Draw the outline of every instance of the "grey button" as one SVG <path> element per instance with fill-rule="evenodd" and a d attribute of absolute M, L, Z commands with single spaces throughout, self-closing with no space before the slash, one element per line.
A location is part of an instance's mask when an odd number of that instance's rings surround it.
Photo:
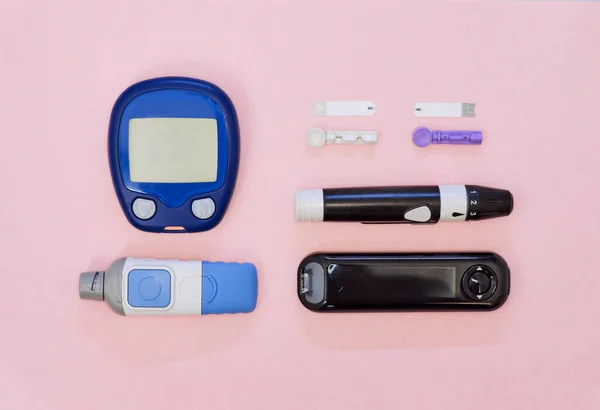
<path fill-rule="evenodd" d="M 214 213 L 216 208 L 214 201 L 210 198 L 202 198 L 204 199 L 199 199 L 192 202 L 192 211 L 195 216 L 199 219 L 207 219 L 211 217 Z"/>
<path fill-rule="evenodd" d="M 142 198 L 138 198 L 134 200 L 132 207 L 134 215 L 139 219 L 146 220 L 150 218 L 155 214 L 156 210 L 156 206 L 153 200 L 146 199 Z"/>
<path fill-rule="evenodd" d="M 431 216 L 431 211 L 428 206 L 423 205 L 423 206 L 418 207 L 408 211 L 404 214 L 404 218 L 409 221 L 418 222 L 426 222 L 430 220 Z"/>

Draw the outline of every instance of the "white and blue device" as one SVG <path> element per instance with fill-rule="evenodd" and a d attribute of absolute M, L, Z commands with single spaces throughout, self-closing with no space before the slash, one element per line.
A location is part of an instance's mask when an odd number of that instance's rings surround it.
<path fill-rule="evenodd" d="M 113 311 L 121 315 L 196 315 L 250 313 L 256 308 L 258 287 L 256 267 L 249 263 L 166 260 L 127 257 L 116 260 L 106 271 L 84 272 L 80 274 L 79 285 L 80 299 L 106 301 Z"/>
<path fill-rule="evenodd" d="M 129 222 L 138 229 L 150 232 L 168 232 L 175 233 L 208 231 L 213 228 L 222 220 L 233 193 L 238 171 L 240 148 L 239 126 L 236 112 L 232 102 L 225 92 L 212 83 L 187 77 L 162 77 L 141 81 L 129 87 L 119 96 L 112 110 L 109 128 L 109 158 L 113 183 L 121 206 Z"/>

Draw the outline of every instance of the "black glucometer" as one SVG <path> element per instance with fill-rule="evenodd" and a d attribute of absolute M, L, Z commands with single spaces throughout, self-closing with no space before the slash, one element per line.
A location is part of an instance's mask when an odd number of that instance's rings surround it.
<path fill-rule="evenodd" d="M 493 310 L 501 306 L 508 297 L 510 285 L 510 270 L 504 259 L 497 254 L 486 252 L 466 253 L 315 253 L 308 256 L 299 264 L 297 275 L 298 296 L 301 302 L 307 309 L 320 312 L 353 311 L 446 310 Z"/>

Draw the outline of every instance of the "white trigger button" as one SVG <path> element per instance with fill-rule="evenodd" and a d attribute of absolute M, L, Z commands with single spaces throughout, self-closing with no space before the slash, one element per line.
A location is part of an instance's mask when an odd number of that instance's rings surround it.
<path fill-rule="evenodd" d="M 133 201 L 132 209 L 135 216 L 140 219 L 145 220 L 149 219 L 155 214 L 156 210 L 156 206 L 153 200 L 146 199 L 142 198 L 138 198 Z"/>
<path fill-rule="evenodd" d="M 214 214 L 216 207 L 214 201 L 210 198 L 202 198 L 204 199 L 199 199 L 192 202 L 192 213 L 199 219 L 204 220 L 210 218 Z"/>
<path fill-rule="evenodd" d="M 407 211 L 404 215 L 404 219 L 414 222 L 428 222 L 431 218 L 431 211 L 428 206 L 424 205 Z"/>

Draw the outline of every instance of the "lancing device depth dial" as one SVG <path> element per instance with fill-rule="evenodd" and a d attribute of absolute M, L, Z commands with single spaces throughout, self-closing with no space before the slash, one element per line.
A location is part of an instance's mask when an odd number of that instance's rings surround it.
<path fill-rule="evenodd" d="M 462 280 L 463 291 L 471 298 L 477 300 L 485 300 L 491 297 L 496 291 L 498 279 L 494 271 L 486 265 L 476 265 L 469 268 L 465 273 Z"/>

